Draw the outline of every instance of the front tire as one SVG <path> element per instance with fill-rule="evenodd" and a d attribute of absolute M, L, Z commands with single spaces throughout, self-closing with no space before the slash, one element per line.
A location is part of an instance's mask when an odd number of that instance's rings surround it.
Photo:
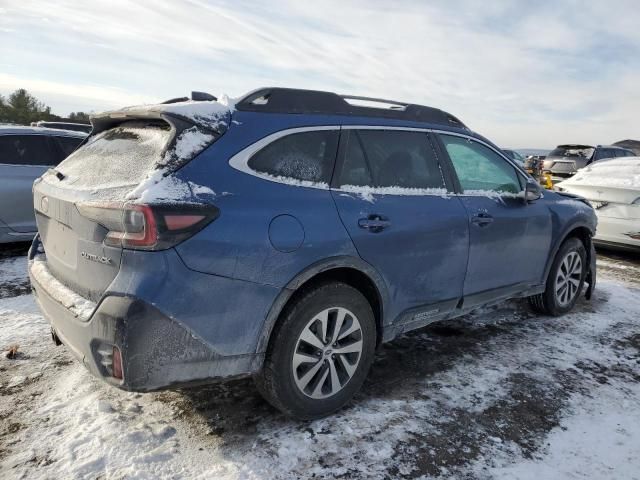
<path fill-rule="evenodd" d="M 564 242 L 557 253 L 548 276 L 544 293 L 528 298 L 532 307 L 537 312 L 554 316 L 559 316 L 567 313 L 573 308 L 582 291 L 588 268 L 586 250 L 583 243 L 577 238 L 571 237 Z"/>
<path fill-rule="evenodd" d="M 369 302 L 357 289 L 340 282 L 329 282 L 306 292 L 285 309 L 272 335 L 262 370 L 255 379 L 257 388 L 267 401 L 287 415 L 299 419 L 306 420 L 324 417 L 344 406 L 362 386 L 374 357 L 376 338 L 375 320 Z"/>

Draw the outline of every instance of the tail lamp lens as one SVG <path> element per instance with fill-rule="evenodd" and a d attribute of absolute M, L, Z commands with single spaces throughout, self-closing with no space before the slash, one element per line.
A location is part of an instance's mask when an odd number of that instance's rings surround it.
<path fill-rule="evenodd" d="M 114 378 L 122 380 L 123 378 L 122 354 L 117 346 L 113 346 L 112 361 L 112 375 Z"/>
<path fill-rule="evenodd" d="M 80 214 L 92 220 L 106 228 L 107 232 L 104 238 L 105 245 L 134 249 L 155 250 L 160 250 L 172 247 L 191 236 L 218 217 L 220 211 L 212 205 L 194 204 L 172 205 L 122 204 L 115 203 L 97 204 L 78 204 Z"/>

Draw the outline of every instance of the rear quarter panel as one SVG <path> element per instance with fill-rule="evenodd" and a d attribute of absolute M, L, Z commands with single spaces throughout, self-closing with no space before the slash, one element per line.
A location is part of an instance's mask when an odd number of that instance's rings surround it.
<path fill-rule="evenodd" d="M 220 210 L 220 217 L 200 232 L 177 247 L 178 253 L 188 267 L 197 271 L 280 287 L 284 287 L 300 272 L 317 261 L 334 256 L 358 256 L 356 251 L 338 216 L 330 190 L 295 186 L 265 180 L 237 170 L 228 164 L 228 160 L 239 151 L 263 137 L 279 130 L 301 126 L 292 122 L 291 115 L 270 115 L 270 121 L 265 121 L 265 114 L 261 114 L 257 121 L 252 121 L 255 115 L 234 115 L 235 122 L 225 135 L 180 171 L 178 176 L 191 182 L 208 187 L 216 193 L 211 200 Z M 280 224 L 275 218 L 284 215 L 289 216 L 283 223 L 299 240 L 297 248 L 275 248 L 271 241 L 278 235 L 273 229 L 270 240 L 270 226 Z"/>

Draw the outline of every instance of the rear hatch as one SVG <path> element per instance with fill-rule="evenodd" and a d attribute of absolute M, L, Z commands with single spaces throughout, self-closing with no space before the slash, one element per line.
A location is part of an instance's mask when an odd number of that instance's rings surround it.
<path fill-rule="evenodd" d="M 149 195 L 150 187 L 169 177 L 223 134 L 230 123 L 230 109 L 214 102 L 183 102 L 174 104 L 137 107 L 98 115 L 92 118 L 93 132 L 76 151 L 57 167 L 48 171 L 34 183 L 34 209 L 49 272 L 60 282 L 86 299 L 97 302 L 119 272 L 123 248 L 161 249 L 170 246 L 165 240 L 145 243 L 149 234 L 149 225 L 156 233 L 159 223 L 154 216 L 164 203 L 178 202 L 174 199 Z M 142 228 L 132 234 L 130 226 L 141 219 Z M 168 223 L 164 217 L 160 220 L 165 229 Z M 178 222 L 178 234 L 183 226 Z"/>

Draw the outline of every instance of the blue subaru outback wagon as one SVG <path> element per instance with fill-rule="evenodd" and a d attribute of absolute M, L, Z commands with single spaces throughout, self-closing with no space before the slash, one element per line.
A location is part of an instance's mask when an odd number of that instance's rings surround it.
<path fill-rule="evenodd" d="M 316 91 L 268 88 L 255 91 L 232 103 L 205 94 L 95 115 L 92 133 L 71 156 L 34 183 L 34 206 L 39 232 L 29 253 L 29 272 L 38 303 L 51 324 L 54 342 L 65 344 L 93 374 L 124 390 L 148 391 L 253 375 L 263 397 L 286 414 L 303 419 L 325 416 L 346 404 L 364 382 L 378 345 L 408 331 L 510 298 L 528 297 L 534 310 L 552 316 L 570 311 L 583 291 L 588 299 L 595 284 L 595 256 L 591 241 L 597 222 L 592 208 L 579 197 L 543 190 L 493 143 L 473 132 L 451 114 L 425 106 Z"/>

